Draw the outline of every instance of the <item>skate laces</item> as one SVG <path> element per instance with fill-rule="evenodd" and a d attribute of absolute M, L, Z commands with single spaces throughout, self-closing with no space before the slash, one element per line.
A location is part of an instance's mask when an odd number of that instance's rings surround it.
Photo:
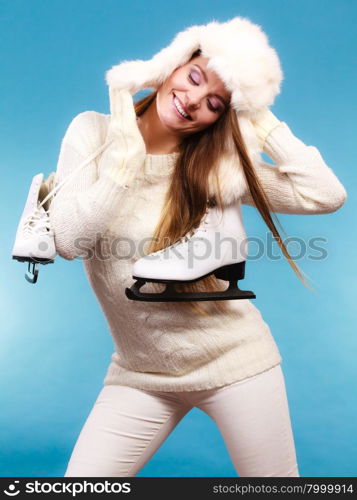
<path fill-rule="evenodd" d="M 169 246 L 155 252 L 156 255 L 164 252 L 168 249 L 172 248 L 176 246 L 189 241 L 193 236 L 199 232 L 206 232 L 207 230 L 202 228 L 202 223 L 207 225 L 208 210 L 206 210 L 205 214 L 203 217 L 199 226 L 190 230 L 190 231 L 183 236 L 179 238 L 176 242 Z"/>
<path fill-rule="evenodd" d="M 49 218 L 49 212 L 41 207 L 35 209 L 34 212 L 27 216 L 24 221 L 23 226 L 23 236 L 28 238 L 36 234 L 45 233 L 52 234 L 51 229 Z"/>
<path fill-rule="evenodd" d="M 54 186 L 41 202 L 40 201 L 39 207 L 41 207 L 49 200 L 55 197 L 55 195 L 62 187 L 66 183 L 85 166 L 91 162 L 101 153 L 114 141 L 114 136 L 110 139 L 109 139 L 93 153 L 84 161 L 68 175 L 62 180 L 59 182 L 55 181 Z"/>
<path fill-rule="evenodd" d="M 189 241 L 192 237 L 198 230 L 198 228 L 190 230 L 186 235 L 185 235 L 179 238 L 171 247 L 173 247 L 185 242 Z"/>

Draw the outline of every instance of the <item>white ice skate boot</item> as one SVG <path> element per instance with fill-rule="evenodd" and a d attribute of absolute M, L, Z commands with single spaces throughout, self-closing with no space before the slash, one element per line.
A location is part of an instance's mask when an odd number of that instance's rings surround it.
<path fill-rule="evenodd" d="M 240 202 L 226 207 L 222 212 L 216 207 L 208 208 L 198 227 L 172 245 L 163 249 L 138 259 L 133 266 L 132 275 L 137 281 L 129 288 L 125 290 L 127 297 L 132 300 L 160 301 L 228 300 L 232 299 L 255 298 L 255 294 L 250 291 L 243 291 L 238 288 L 237 281 L 244 278 L 245 270 L 245 263 L 248 252 L 248 244 L 242 220 L 241 206 Z M 213 274 L 220 279 L 229 281 L 229 286 L 224 292 L 176 292 L 174 284 L 192 283 Z M 154 282 L 167 284 L 166 289 L 160 293 L 144 293 L 139 290 L 147 282 Z"/>
<path fill-rule="evenodd" d="M 60 182 L 55 182 L 57 173 L 53 171 L 48 178 L 44 181 L 42 173 L 35 175 L 33 178 L 23 212 L 18 227 L 12 252 L 12 258 L 21 261 L 29 262 L 29 272 L 31 263 L 33 265 L 32 276 L 25 274 L 25 278 L 32 283 L 36 283 L 38 275 L 37 263 L 46 264 L 53 263 L 57 254 L 55 246 L 54 232 L 51 228 L 49 213 L 49 206 L 52 199 L 58 191 L 82 169 L 96 158 L 115 140 L 112 136 L 93 153 Z"/>
<path fill-rule="evenodd" d="M 48 212 L 40 202 L 40 193 L 44 177 L 41 172 L 33 177 L 23 212 L 19 222 L 16 234 L 15 241 L 12 251 L 12 258 L 22 262 L 29 262 L 28 268 L 30 272 L 30 264 L 33 265 L 32 276 L 25 274 L 25 278 L 32 283 L 36 283 L 38 275 L 37 264 L 46 264 L 53 263 L 56 253 L 53 230 L 51 230 L 49 216 Z"/>

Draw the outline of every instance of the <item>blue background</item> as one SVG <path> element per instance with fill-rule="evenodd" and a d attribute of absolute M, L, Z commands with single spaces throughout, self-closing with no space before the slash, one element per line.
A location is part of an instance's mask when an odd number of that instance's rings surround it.
<path fill-rule="evenodd" d="M 214 18 L 222 22 L 240 14 L 261 25 L 280 56 L 285 79 L 272 110 L 303 142 L 316 146 L 347 189 L 348 201 L 335 213 L 317 216 L 277 215 L 289 237 L 301 237 L 305 242 L 314 237 L 325 238 L 326 259 L 312 260 L 308 251 L 297 263 L 311 278 L 316 294 L 304 287 L 275 245 L 276 262 L 265 257 L 250 263 L 243 288 L 255 290 L 257 297 L 255 303 L 270 326 L 281 352 L 301 477 L 356 476 L 357 467 L 356 340 L 356 204 L 354 198 L 357 172 L 354 147 L 356 143 L 356 45 L 357 3 L 353 0 L 182 1 L 128 2 L 109 0 L 0 0 L 1 188 L 0 306 L 1 316 L 0 382 L 1 386 L 0 441 L 0 476 L 62 476 L 79 432 L 101 388 L 113 347 L 102 312 L 84 274 L 81 259 L 68 262 L 58 256 L 54 264 L 40 267 L 39 282 L 34 286 L 23 279 L 27 266 L 10 259 L 15 233 L 33 175 L 42 171 L 46 175 L 55 170 L 62 138 L 72 118 L 86 109 L 109 113 L 108 93 L 104 78 L 105 71 L 123 59 L 148 59 L 170 42 L 175 34 L 190 25 L 207 23 Z M 140 472 L 138 476 L 235 476 L 235 472 L 217 427 L 209 416 L 194 408 L 184 419 Z M 264 237 L 267 229 L 258 212 L 251 207 L 243 207 L 248 235 Z M 295 249 L 293 245 L 288 248 L 294 256 Z"/>

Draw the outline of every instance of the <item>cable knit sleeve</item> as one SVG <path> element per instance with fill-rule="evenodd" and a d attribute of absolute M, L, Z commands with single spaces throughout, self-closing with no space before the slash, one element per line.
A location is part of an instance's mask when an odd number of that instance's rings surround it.
<path fill-rule="evenodd" d="M 275 163 L 275 165 L 262 161 L 260 166 L 256 168 L 257 175 L 272 206 L 273 212 L 288 214 L 323 214 L 336 211 L 345 203 L 347 196 L 346 190 L 334 173 L 332 169 L 327 166 L 316 146 L 308 146 L 295 136 L 285 122 L 275 125 L 265 139 L 264 152 L 268 154 Z M 255 206 L 253 199 L 249 191 L 242 196 L 242 203 Z"/>
<path fill-rule="evenodd" d="M 89 255 L 89 251 L 109 226 L 110 221 L 117 214 L 123 195 L 126 189 L 111 173 L 109 168 L 98 176 L 98 157 L 85 166 L 57 191 L 51 203 L 49 211 L 51 225 L 54 232 L 56 249 L 59 255 L 66 259 L 71 260 L 78 256 L 85 257 Z M 94 111 L 86 111 L 75 116 L 68 128 L 62 141 L 56 172 L 56 183 L 60 182 L 83 162 L 105 142 L 110 117 Z"/>

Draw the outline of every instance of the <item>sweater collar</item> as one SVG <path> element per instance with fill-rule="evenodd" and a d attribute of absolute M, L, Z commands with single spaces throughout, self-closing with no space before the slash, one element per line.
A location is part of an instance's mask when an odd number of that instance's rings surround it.
<path fill-rule="evenodd" d="M 170 176 L 173 172 L 175 166 L 176 160 L 180 154 L 176 152 L 169 154 L 146 154 L 144 166 L 144 171 L 146 175 L 151 175 L 161 177 L 166 177 Z"/>

